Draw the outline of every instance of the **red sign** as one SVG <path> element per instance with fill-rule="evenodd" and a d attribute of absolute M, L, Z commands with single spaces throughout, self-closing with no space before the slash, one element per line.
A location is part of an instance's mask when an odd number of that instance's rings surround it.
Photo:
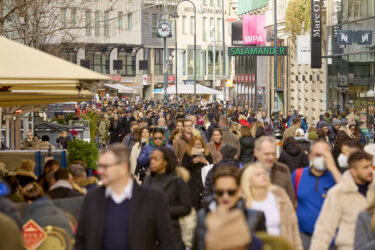
<path fill-rule="evenodd" d="M 122 76 L 120 75 L 107 75 L 108 77 L 115 81 L 121 82 L 122 78 Z"/>
<path fill-rule="evenodd" d="M 252 74 L 252 82 L 255 83 L 255 74 Z"/>
<path fill-rule="evenodd" d="M 176 79 L 175 75 L 168 75 L 168 83 L 175 83 L 176 81 Z"/>
<path fill-rule="evenodd" d="M 23 226 L 22 232 L 24 245 L 27 249 L 35 249 L 44 241 L 47 236 L 47 235 L 44 231 L 36 222 L 31 219 Z"/>

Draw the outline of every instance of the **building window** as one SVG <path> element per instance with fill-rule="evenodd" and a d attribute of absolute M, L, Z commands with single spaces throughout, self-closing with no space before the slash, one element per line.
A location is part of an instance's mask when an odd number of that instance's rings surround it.
<path fill-rule="evenodd" d="M 192 35 L 196 34 L 194 33 L 195 23 L 195 18 L 196 17 L 192 16 L 190 18 L 190 34 Z"/>
<path fill-rule="evenodd" d="M 118 13 L 118 28 L 119 30 L 123 30 L 123 13 L 124 12 L 120 11 Z"/>
<path fill-rule="evenodd" d="M 203 36 L 203 41 L 207 42 L 208 38 L 207 40 L 208 33 L 207 35 L 208 32 L 207 31 L 207 25 L 208 27 L 207 22 L 207 17 L 204 17 L 203 20 L 203 27 L 202 32 L 203 30 L 202 38 Z"/>
<path fill-rule="evenodd" d="M 232 23 L 230 22 L 228 22 L 228 35 L 232 35 Z"/>
<path fill-rule="evenodd" d="M 128 14 L 128 30 L 132 30 L 132 16 L 133 18 L 132 14 Z"/>
<path fill-rule="evenodd" d="M 154 13 L 152 15 L 152 23 L 151 21 L 152 29 L 152 38 L 157 38 L 157 31 L 158 19 L 158 15 Z"/>
<path fill-rule="evenodd" d="M 208 0 L 203 0 L 203 5 L 205 6 L 209 5 L 207 3 Z"/>
<path fill-rule="evenodd" d="M 154 68 L 155 74 L 163 74 L 163 49 L 154 49 Z"/>
<path fill-rule="evenodd" d="M 76 10 L 77 9 L 73 8 L 71 10 L 71 27 L 74 28 L 76 27 Z"/>
<path fill-rule="evenodd" d="M 88 52 L 86 55 L 86 59 L 90 61 L 90 69 L 95 70 L 93 71 L 105 74 L 109 74 L 110 70 L 109 55 L 109 53 L 95 52 Z"/>
<path fill-rule="evenodd" d="M 182 16 L 182 30 L 183 34 L 187 34 L 187 17 L 186 16 Z"/>
<path fill-rule="evenodd" d="M 222 20 L 223 19 L 219 18 L 217 20 L 217 33 L 216 31 L 217 35 L 217 41 L 218 41 L 220 42 L 222 38 Z"/>
<path fill-rule="evenodd" d="M 203 53 L 201 53 L 202 57 L 202 70 L 203 76 L 206 76 L 207 74 L 207 54 L 205 50 L 200 51 Z"/>
<path fill-rule="evenodd" d="M 215 39 L 215 33 L 214 35 L 215 27 L 214 18 L 210 18 L 210 28 L 209 26 L 210 30 L 210 41 L 214 41 Z"/>
<path fill-rule="evenodd" d="M 217 0 L 217 6 L 220 7 L 222 6 L 222 0 Z"/>
<path fill-rule="evenodd" d="M 91 12 L 90 10 L 86 10 L 86 36 L 91 36 Z"/>
<path fill-rule="evenodd" d="M 182 75 L 186 76 L 187 71 L 186 70 L 186 61 L 187 63 L 186 58 L 187 60 L 186 55 L 186 50 L 181 50 L 181 54 L 182 68 Z"/>
<path fill-rule="evenodd" d="M 194 51 L 193 49 L 189 49 L 188 52 L 188 75 L 194 75 Z M 201 73 L 201 55 L 200 57 L 201 50 L 197 50 L 196 53 L 196 74 L 198 77 Z"/>
<path fill-rule="evenodd" d="M 95 36 L 100 36 L 100 15 L 99 11 L 96 11 L 95 14 Z"/>
<path fill-rule="evenodd" d="M 104 36 L 108 37 L 110 34 L 109 35 L 110 31 L 109 33 L 110 28 L 109 25 L 110 27 L 109 20 L 109 12 L 105 12 L 104 15 Z"/>
<path fill-rule="evenodd" d="M 210 6 L 214 6 L 214 0 L 210 0 Z"/>
<path fill-rule="evenodd" d="M 118 60 L 122 60 L 122 62 L 123 66 L 121 70 L 119 70 L 119 74 L 123 75 L 124 76 L 132 76 L 136 75 L 136 57 L 129 54 L 128 53 L 120 52 L 118 55 Z"/>
<path fill-rule="evenodd" d="M 67 10 L 66 8 L 62 8 L 61 11 L 61 21 L 62 27 L 64 27 L 65 29 L 66 25 L 66 14 Z"/>

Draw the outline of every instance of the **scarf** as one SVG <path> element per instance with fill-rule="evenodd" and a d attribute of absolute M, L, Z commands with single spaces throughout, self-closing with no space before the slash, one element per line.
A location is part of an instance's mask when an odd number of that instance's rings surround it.
<path fill-rule="evenodd" d="M 193 147 L 192 150 L 191 155 L 195 156 L 198 155 L 204 155 L 204 148 L 200 148 L 200 149 Z"/>

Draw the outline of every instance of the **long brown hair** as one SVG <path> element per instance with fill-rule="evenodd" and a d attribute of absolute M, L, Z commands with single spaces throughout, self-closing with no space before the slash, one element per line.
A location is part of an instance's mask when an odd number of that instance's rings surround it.
<path fill-rule="evenodd" d="M 193 136 L 192 140 L 190 142 L 187 147 L 186 151 L 189 156 L 192 156 L 192 150 L 194 146 L 195 141 L 198 140 L 200 141 L 204 150 L 204 155 L 207 156 L 211 153 L 210 152 L 208 148 L 204 142 L 202 138 L 203 137 L 197 136 Z"/>

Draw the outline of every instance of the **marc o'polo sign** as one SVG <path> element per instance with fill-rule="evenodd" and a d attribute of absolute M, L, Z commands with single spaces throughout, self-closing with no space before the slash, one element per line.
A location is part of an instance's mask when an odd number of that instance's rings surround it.
<path fill-rule="evenodd" d="M 311 0 L 311 68 L 321 68 L 322 64 L 322 31 L 321 26 L 322 20 L 321 22 L 322 17 L 321 12 L 321 0 Z"/>

